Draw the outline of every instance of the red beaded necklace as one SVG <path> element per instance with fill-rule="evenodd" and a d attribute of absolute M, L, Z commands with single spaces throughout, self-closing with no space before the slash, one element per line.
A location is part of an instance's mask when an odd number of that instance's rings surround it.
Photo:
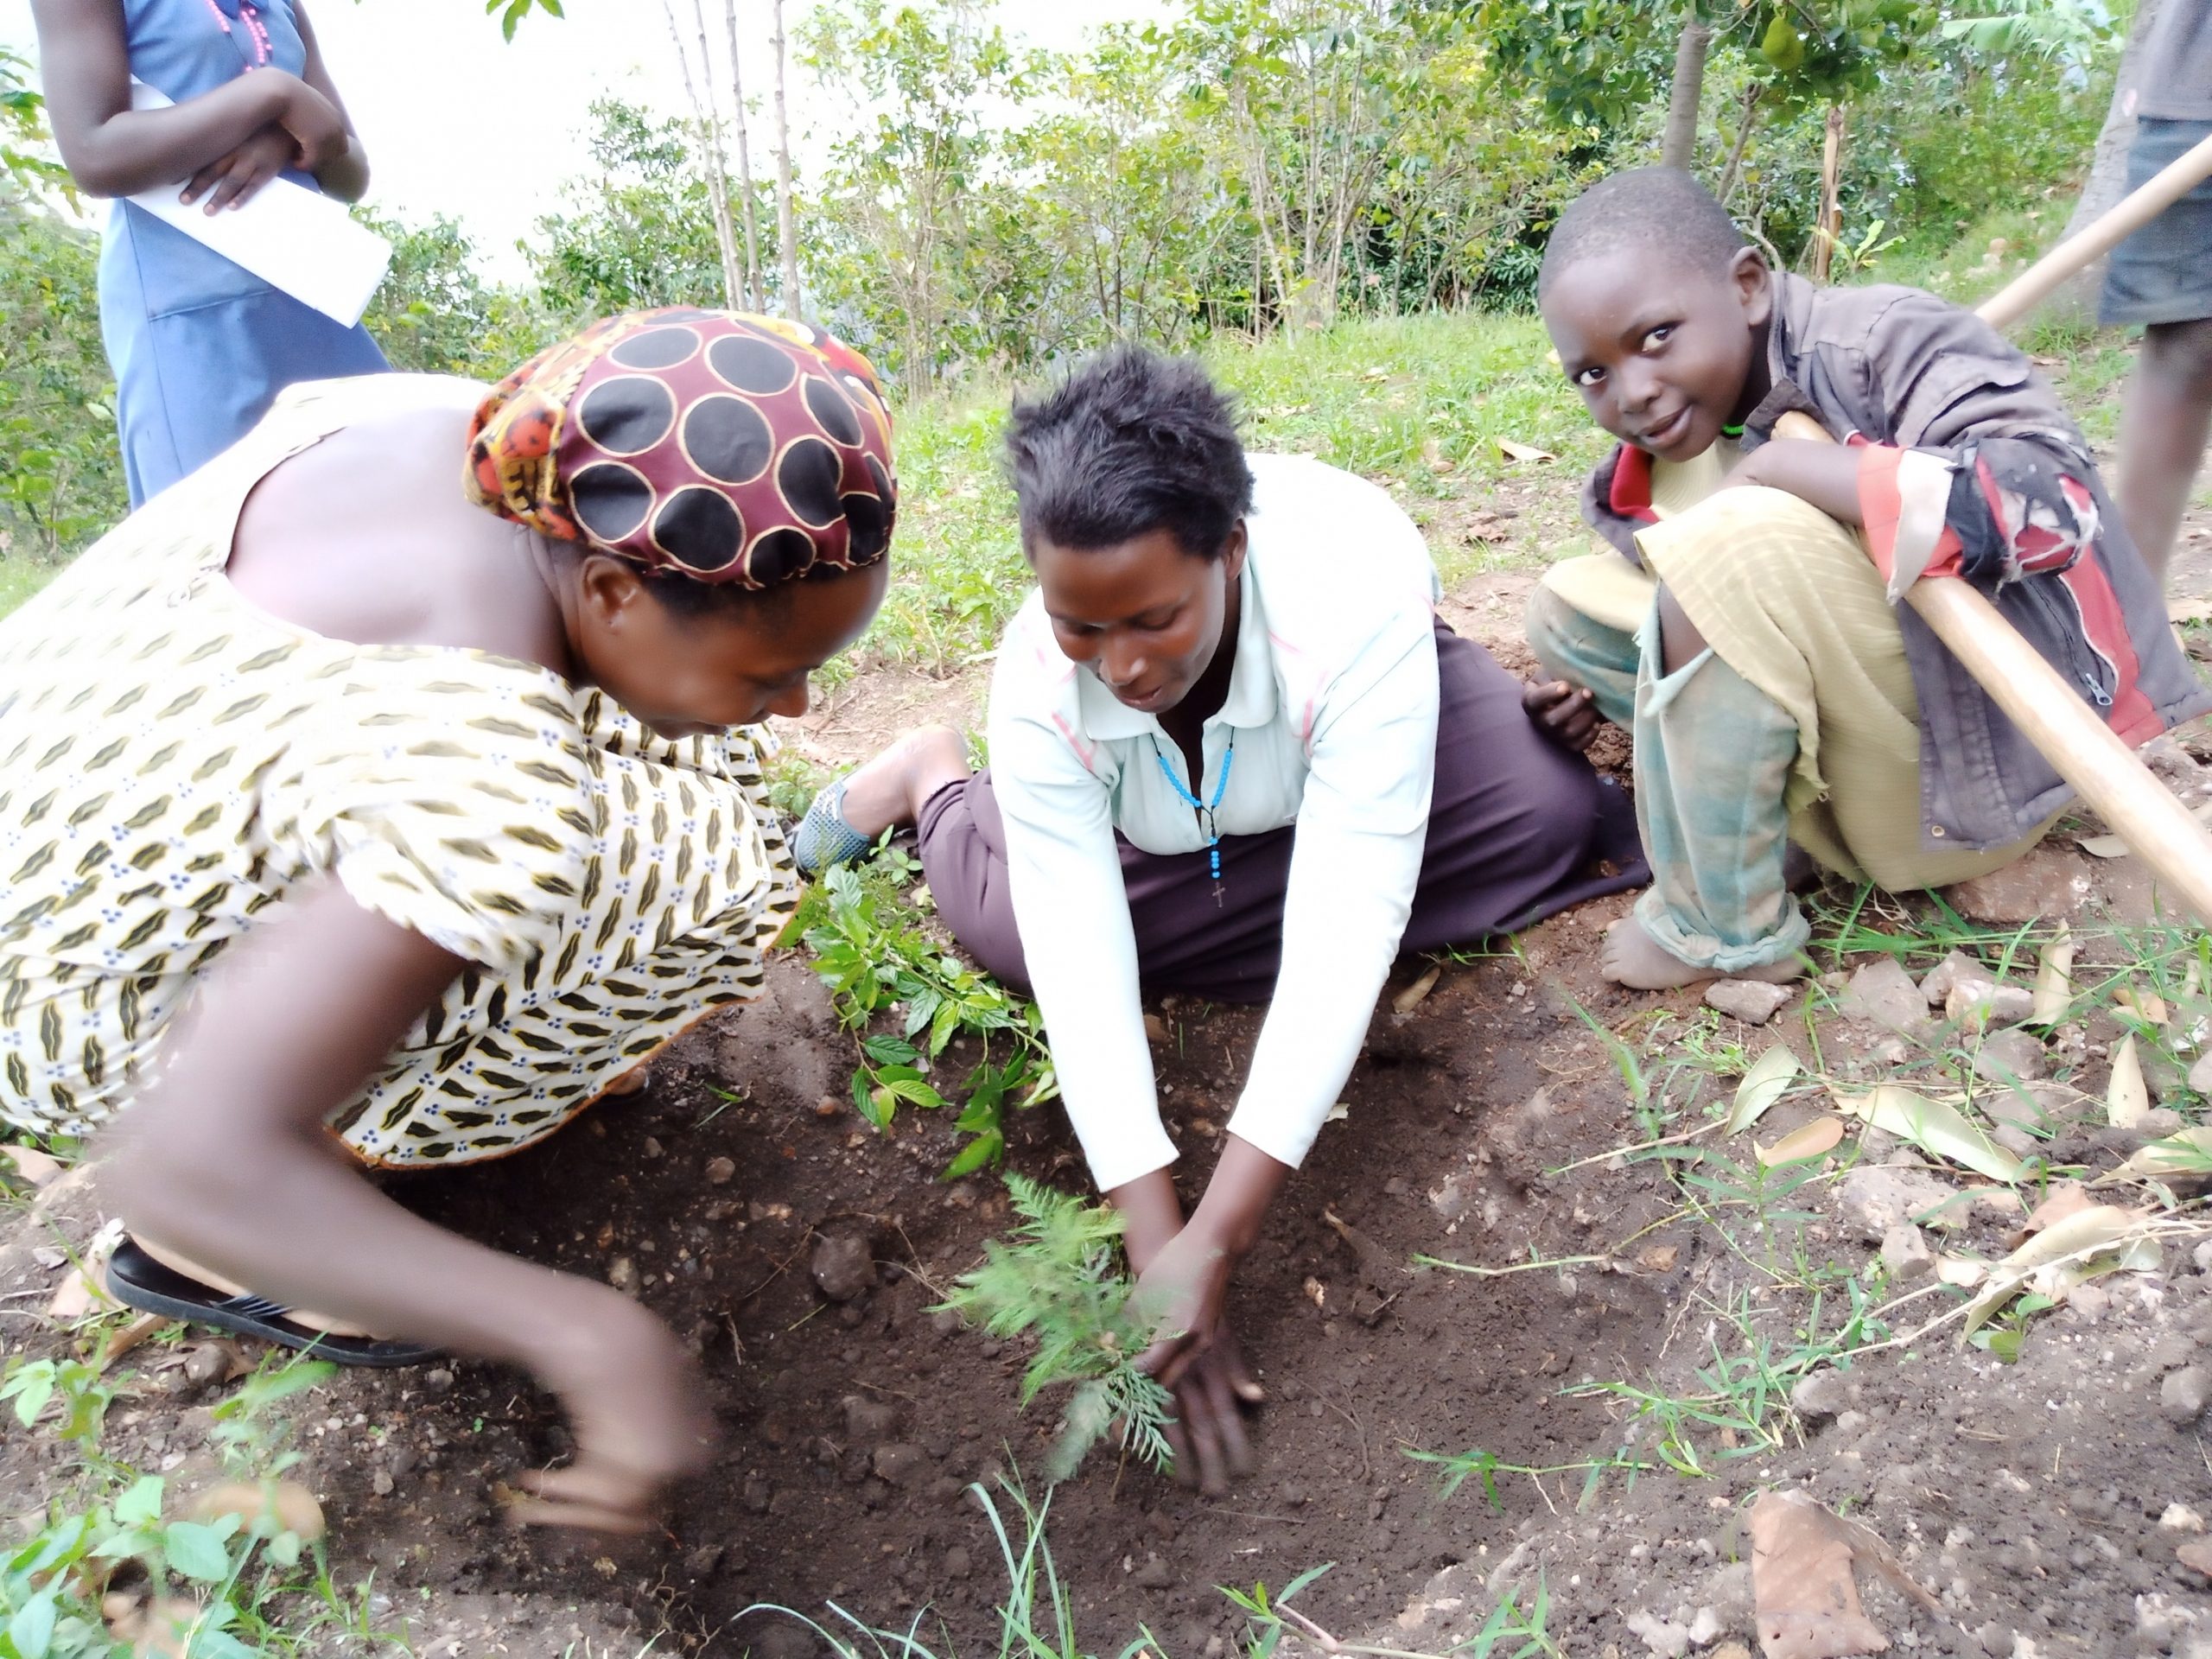
<path fill-rule="evenodd" d="M 259 10 L 248 0 L 239 0 L 238 19 L 244 25 L 253 48 L 253 60 L 249 67 L 264 67 L 271 60 L 272 52 L 266 28 L 261 22 Z M 225 35 L 232 35 L 232 20 L 216 0 L 204 0 L 207 7 Z"/>

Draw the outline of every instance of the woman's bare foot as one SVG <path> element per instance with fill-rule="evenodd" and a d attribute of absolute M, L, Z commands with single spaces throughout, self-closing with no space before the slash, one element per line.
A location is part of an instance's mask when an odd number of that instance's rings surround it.
<path fill-rule="evenodd" d="M 965 736 L 949 726 L 930 724 L 905 735 L 846 778 L 841 814 L 851 829 L 872 839 L 890 828 L 912 825 L 928 798 L 946 785 L 970 776 Z"/>
<path fill-rule="evenodd" d="M 1605 977 L 1631 988 L 1665 990 L 1728 976 L 1783 983 L 1802 976 L 1804 964 L 1794 958 L 1767 965 L 1729 971 L 1692 965 L 1672 955 L 1658 944 L 1632 913 L 1609 925 L 1602 950 L 1600 969 Z"/>

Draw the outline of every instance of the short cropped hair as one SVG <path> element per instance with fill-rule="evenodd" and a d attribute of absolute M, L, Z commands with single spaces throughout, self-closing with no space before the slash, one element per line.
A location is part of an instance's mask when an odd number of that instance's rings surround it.
<path fill-rule="evenodd" d="M 1120 346 L 1079 366 L 1052 390 L 1033 400 L 1015 401 L 1006 435 L 1007 459 L 1017 495 L 1024 550 L 1033 555 L 1039 540 L 1079 552 L 1106 549 L 1157 531 L 1166 530 L 1186 555 L 1218 557 L 1236 523 L 1249 512 L 1254 482 L 1236 432 L 1234 405 L 1195 361 L 1166 357 L 1135 346 Z"/>
<path fill-rule="evenodd" d="M 1689 173 L 1674 168 L 1651 167 L 1617 173 L 1591 187 L 1563 212 L 1548 240 L 1537 282 L 1540 299 L 1567 269 L 1588 260 L 1625 254 L 1642 261 L 1665 260 L 1688 270 L 1721 274 L 1748 240 L 1717 199 Z"/>

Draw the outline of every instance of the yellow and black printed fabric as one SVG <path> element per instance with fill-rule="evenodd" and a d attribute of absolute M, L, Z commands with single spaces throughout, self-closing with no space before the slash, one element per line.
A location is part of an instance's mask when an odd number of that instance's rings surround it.
<path fill-rule="evenodd" d="M 276 463 L 346 425 L 427 406 L 474 408 L 482 386 L 440 378 L 392 375 L 295 387 L 243 443 L 130 518 L 0 626 L 0 1118 L 34 1131 L 84 1133 L 127 1103 L 198 976 L 303 882 L 327 873 L 358 902 L 435 941 L 471 963 L 332 1126 L 362 1159 L 385 1166 L 455 1162 L 504 1153 L 541 1137 L 712 1007 L 757 994 L 764 952 L 795 905 L 798 883 L 766 799 L 757 744 L 746 732 L 671 741 L 651 734 L 612 702 L 536 665 L 457 649 L 358 645 L 301 631 L 245 604 L 222 573 L 245 495 Z"/>

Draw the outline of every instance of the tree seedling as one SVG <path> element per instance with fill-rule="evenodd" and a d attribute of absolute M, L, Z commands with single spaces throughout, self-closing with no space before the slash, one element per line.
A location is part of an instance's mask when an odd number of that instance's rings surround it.
<path fill-rule="evenodd" d="M 1132 1289 L 1118 1245 L 1124 1224 L 1117 1212 L 1009 1173 L 1006 1181 L 1020 1220 L 1013 1243 L 988 1241 L 983 1265 L 961 1278 L 943 1306 L 1000 1338 L 1032 1334 L 1039 1345 L 1022 1378 L 1021 1402 L 1026 1407 L 1045 1389 L 1069 1382 L 1076 1385 L 1065 1412 L 1065 1426 L 1047 1456 L 1045 1476 L 1054 1484 L 1069 1477 L 1097 1440 L 1118 1426 L 1121 1446 L 1156 1469 L 1166 1468 L 1172 1454 L 1164 1432 L 1173 1415 L 1170 1394 L 1134 1363 L 1150 1339 L 1151 1331 L 1128 1303 Z"/>

